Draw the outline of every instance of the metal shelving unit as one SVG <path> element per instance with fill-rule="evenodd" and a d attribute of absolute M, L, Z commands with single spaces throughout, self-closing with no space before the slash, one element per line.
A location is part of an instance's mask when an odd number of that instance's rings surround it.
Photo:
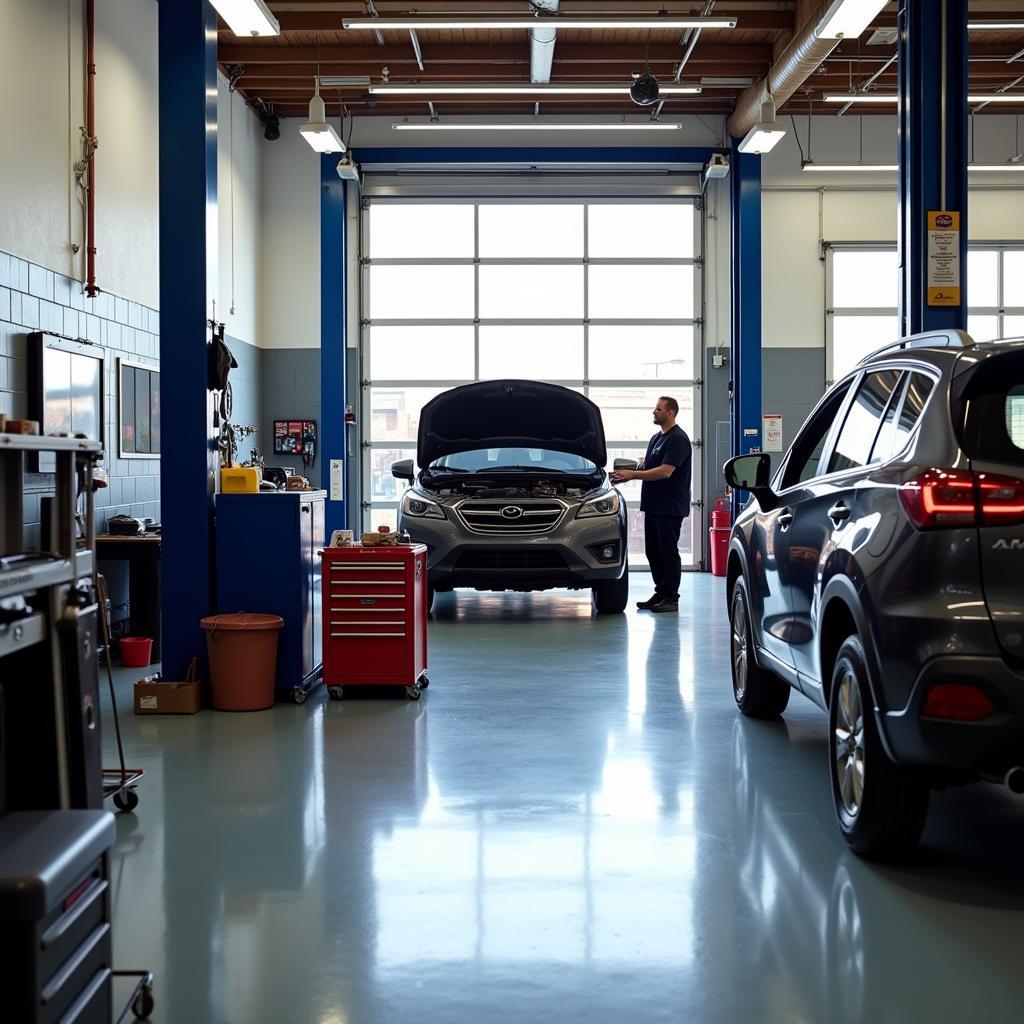
<path fill-rule="evenodd" d="M 13 838 L 8 850 L 11 875 L 0 878 L 0 947 L 6 960 L 22 964 L 4 997 L 17 1019 L 32 1022 L 109 1017 L 112 1013 L 111 979 L 118 976 L 136 979 L 131 998 L 116 1019 L 147 1016 L 152 1008 L 152 976 L 148 971 L 124 972 L 111 970 L 108 862 L 113 830 L 102 810 L 105 795 L 101 763 L 97 652 L 101 634 L 96 582 L 94 470 L 103 453 L 100 443 L 79 439 L 0 434 L 0 722 L 5 726 L 0 757 L 0 823 Z M 28 545 L 24 518 L 25 473 L 41 453 L 55 455 L 54 494 L 39 545 Z M 45 939 L 58 931 L 67 947 L 57 955 Z M 25 892 L 42 892 L 44 905 L 23 900 Z M 80 837 L 92 829 L 88 845 Z M 42 946 L 37 934 L 46 925 Z M 85 503 L 79 520 L 80 497 Z"/>

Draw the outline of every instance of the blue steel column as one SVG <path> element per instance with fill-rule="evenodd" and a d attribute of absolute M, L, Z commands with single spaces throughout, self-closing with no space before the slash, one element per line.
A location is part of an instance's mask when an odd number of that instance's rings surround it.
<path fill-rule="evenodd" d="M 900 325 L 902 334 L 949 328 L 966 329 L 968 308 L 966 270 L 968 233 L 967 170 L 968 157 L 967 0 L 898 0 L 899 116 L 898 120 L 899 190 Z M 944 210 L 960 212 L 960 303 L 947 306 L 929 306 L 927 282 L 928 212 Z"/>
<path fill-rule="evenodd" d="M 329 490 L 326 505 L 326 534 L 328 542 L 333 530 L 347 528 L 346 505 L 348 480 L 357 479 L 346 455 L 346 326 L 347 304 L 346 213 L 347 209 L 346 182 L 339 178 L 336 171 L 338 155 L 321 156 L 321 414 L 322 484 Z M 331 500 L 330 473 L 332 460 L 344 460 L 343 500 Z"/>
<path fill-rule="evenodd" d="M 213 499 L 217 461 L 211 402 L 207 389 L 207 321 L 216 292 L 217 264 L 217 141 L 216 16 L 206 0 L 179 0 L 158 4 L 159 65 L 160 352 L 162 551 L 162 661 L 165 678 L 181 679 L 191 658 L 205 653 L 205 640 L 198 621 L 212 609 L 215 560 L 213 537 Z"/>
<path fill-rule="evenodd" d="M 761 156 L 739 153 L 734 140 L 730 167 L 732 248 L 731 259 L 732 335 L 731 351 L 732 367 L 732 455 L 761 451 L 762 372 L 761 368 L 762 298 L 761 197 Z"/>

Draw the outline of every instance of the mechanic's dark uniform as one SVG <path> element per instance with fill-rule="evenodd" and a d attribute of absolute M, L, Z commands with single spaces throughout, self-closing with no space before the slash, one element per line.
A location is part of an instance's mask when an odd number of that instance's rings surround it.
<path fill-rule="evenodd" d="M 690 440 L 684 431 L 677 425 L 668 431 L 655 434 L 650 441 L 643 463 L 643 470 L 649 470 L 665 464 L 674 465 L 676 470 L 667 479 L 642 481 L 640 509 L 645 513 L 645 550 L 650 566 L 657 596 L 666 601 L 678 601 L 681 566 L 678 545 L 682 522 L 690 513 L 692 448 Z"/>

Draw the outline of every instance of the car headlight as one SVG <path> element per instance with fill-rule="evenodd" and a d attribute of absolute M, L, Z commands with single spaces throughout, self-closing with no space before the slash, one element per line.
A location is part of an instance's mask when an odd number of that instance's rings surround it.
<path fill-rule="evenodd" d="M 404 514 L 412 517 L 445 519 L 445 515 L 440 505 L 413 491 L 407 491 L 402 500 L 402 510 Z"/>
<path fill-rule="evenodd" d="M 581 505 L 577 512 L 577 518 L 583 518 L 618 514 L 620 501 L 618 493 L 613 490 Z"/>

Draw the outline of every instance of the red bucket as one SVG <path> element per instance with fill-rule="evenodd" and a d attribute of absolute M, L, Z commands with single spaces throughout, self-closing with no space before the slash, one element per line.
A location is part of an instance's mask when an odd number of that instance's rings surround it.
<path fill-rule="evenodd" d="M 119 642 L 120 651 L 122 664 L 126 667 L 140 668 L 149 666 L 151 662 L 153 640 L 149 638 L 137 637 L 122 637 Z"/>
<path fill-rule="evenodd" d="M 718 499 L 715 506 L 711 514 L 711 526 L 715 528 L 724 528 L 731 526 L 731 509 L 727 500 L 723 499 Z"/>

